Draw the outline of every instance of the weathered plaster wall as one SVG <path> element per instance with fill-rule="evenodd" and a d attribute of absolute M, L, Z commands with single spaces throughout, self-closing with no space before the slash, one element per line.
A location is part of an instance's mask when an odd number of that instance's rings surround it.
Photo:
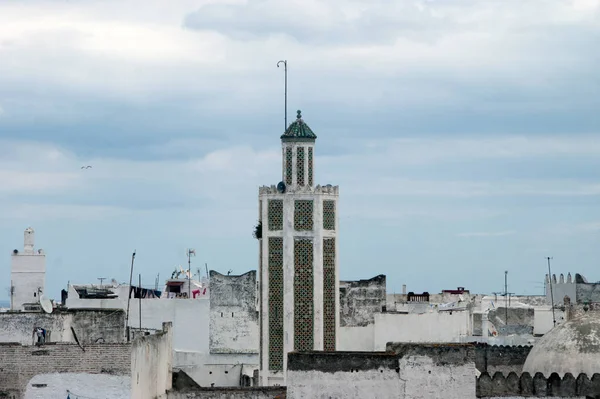
<path fill-rule="evenodd" d="M 131 351 L 131 398 L 135 399 L 162 398 L 166 397 L 166 392 L 171 389 L 172 383 L 172 366 L 173 362 L 172 339 L 172 324 L 168 322 L 163 324 L 163 331 L 150 335 L 137 338 L 133 341 Z"/>
<path fill-rule="evenodd" d="M 125 342 L 125 312 L 118 310 L 69 310 L 67 311 L 56 311 L 51 314 L 31 312 L 0 313 L 0 342 L 14 342 L 29 346 L 34 343 L 33 331 L 35 327 L 41 327 L 51 332 L 49 342 L 76 342 L 71 327 L 75 332 L 77 338 L 82 345 L 97 343 L 112 343 Z"/>
<path fill-rule="evenodd" d="M 418 314 L 387 313 L 375 314 L 374 350 L 378 351 L 385 350 L 386 342 L 460 342 L 461 337 L 470 335 L 471 329 L 471 319 L 468 311 L 455 311 L 453 312 L 438 312 Z"/>
<path fill-rule="evenodd" d="M 577 303 L 584 303 L 589 302 L 596 303 L 600 303 L 600 283 L 583 283 L 576 285 L 576 293 Z"/>
<path fill-rule="evenodd" d="M 565 375 L 562 379 L 555 372 L 546 378 L 542 373 L 536 373 L 533 377 L 528 373 L 510 373 L 506 376 L 499 372 L 494 374 L 492 378 L 489 373 L 484 373 L 477 378 L 476 392 L 478 397 L 487 398 L 504 397 L 502 398 L 541 397 L 582 398 L 586 397 L 591 398 L 596 398 L 600 397 L 600 374 L 594 374 L 591 378 L 585 374 L 581 374 L 576 377 L 570 374 Z"/>
<path fill-rule="evenodd" d="M 129 376 L 131 372 L 131 357 L 130 344 L 125 343 L 105 344 L 93 344 L 82 347 L 75 344 L 68 344 L 58 343 L 39 346 L 23 346 L 19 344 L 0 344 L 0 358 L 3 362 L 0 366 L 0 398 L 3 392 L 9 399 L 17 399 L 22 397 L 30 380 L 38 374 L 62 373 L 107 374 Z"/>
<path fill-rule="evenodd" d="M 397 366 L 398 362 L 396 355 L 383 353 L 343 353 L 313 352 L 309 353 L 288 353 L 287 399 L 312 398 L 344 398 L 400 398 L 402 383 L 398 377 Z"/>
<path fill-rule="evenodd" d="M 495 346 L 484 344 L 479 344 L 475 346 L 475 361 L 476 367 L 481 373 L 486 372 L 491 375 L 497 372 L 501 372 L 507 375 L 511 372 L 521 373 L 528 355 L 533 346 Z"/>
<path fill-rule="evenodd" d="M 48 374 L 40 374 L 33 377 L 28 384 L 24 395 L 24 399 L 45 399 L 66 398 L 69 390 L 71 398 L 98 398 L 100 393 L 103 398 L 118 399 L 129 399 L 131 389 L 130 384 L 131 380 L 129 376 L 124 376 L 104 374 L 70 373 L 50 373 Z"/>
<path fill-rule="evenodd" d="M 203 388 L 180 392 L 169 392 L 168 399 L 185 399 L 192 398 L 215 399 L 286 399 L 286 387 L 258 387 L 256 388 Z"/>
<path fill-rule="evenodd" d="M 354 281 L 340 281 L 339 297 L 340 305 L 340 327 L 360 327 L 374 323 L 374 314 L 382 312 L 386 304 L 386 275 L 379 275 L 370 279 Z"/>
<path fill-rule="evenodd" d="M 338 351 L 374 351 L 375 346 L 374 343 L 375 342 L 374 338 L 375 324 L 369 324 L 365 326 L 347 327 L 340 327 L 338 330 Z"/>
<path fill-rule="evenodd" d="M 214 271 L 210 271 L 210 290 L 212 294 L 210 302 L 210 353 L 232 354 L 239 353 L 251 354 L 259 352 L 259 333 L 257 303 L 256 271 L 251 271 L 239 276 L 226 276 Z"/>

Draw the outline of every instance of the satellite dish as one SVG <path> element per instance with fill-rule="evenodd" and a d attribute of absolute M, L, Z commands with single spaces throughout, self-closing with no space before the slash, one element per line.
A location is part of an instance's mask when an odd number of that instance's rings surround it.
<path fill-rule="evenodd" d="M 45 313 L 52 313 L 53 309 L 53 306 L 50 300 L 43 295 L 40 295 L 39 300 L 41 306 Z"/>
<path fill-rule="evenodd" d="M 286 190 L 286 186 L 284 182 L 282 181 L 280 182 L 279 182 L 277 186 L 277 190 L 281 193 L 285 193 Z"/>

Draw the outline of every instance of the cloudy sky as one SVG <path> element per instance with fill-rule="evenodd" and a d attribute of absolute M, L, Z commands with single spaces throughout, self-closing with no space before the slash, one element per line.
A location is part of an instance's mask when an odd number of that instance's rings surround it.
<path fill-rule="evenodd" d="M 554 272 L 581 272 L 591 280 L 599 280 L 600 244 L 600 0 L 409 0 L 301 0 L 0 1 L 0 254 L 0 299 L 8 297 L 11 250 L 22 247 L 23 230 L 30 225 L 36 230 L 36 244 L 48 253 L 48 291 L 56 298 L 67 283 L 95 283 L 100 276 L 127 282 L 132 251 L 137 249 L 136 268 L 146 286 L 169 275 L 175 266 L 186 262 L 185 249 L 196 248 L 192 266 L 239 274 L 257 267 L 258 252 L 251 232 L 257 218 L 258 186 L 280 181 L 280 135 L 283 129 L 283 72 L 276 61 L 289 60 L 289 119 L 301 108 L 305 120 L 317 134 L 316 182 L 340 185 L 340 263 L 342 279 L 370 278 L 379 273 L 388 275 L 388 291 L 437 291 L 462 285 L 480 293 L 503 290 L 504 270 L 509 270 L 509 289 L 516 293 L 541 294 L 547 256 L 553 256 Z"/>

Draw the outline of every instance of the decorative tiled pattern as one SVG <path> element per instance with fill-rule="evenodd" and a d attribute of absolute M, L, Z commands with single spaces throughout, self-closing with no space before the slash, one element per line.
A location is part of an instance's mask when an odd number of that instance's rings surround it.
<path fill-rule="evenodd" d="M 335 285 L 336 281 L 335 264 L 335 238 L 325 238 L 323 241 L 323 307 L 324 329 L 323 328 L 324 351 L 335 351 L 336 341 L 335 319 L 336 317 L 336 298 Z"/>
<path fill-rule="evenodd" d="M 294 228 L 299 231 L 304 230 L 313 230 L 313 200 L 295 200 L 294 223 Z"/>
<path fill-rule="evenodd" d="M 270 231 L 283 230 L 283 200 L 268 199 L 268 227 Z"/>
<path fill-rule="evenodd" d="M 323 228 L 327 230 L 335 230 L 335 200 L 323 200 Z"/>
<path fill-rule="evenodd" d="M 263 287 L 263 249 L 263 241 L 259 239 L 259 311 L 260 309 L 259 316 L 259 369 L 263 371 L 263 300 L 264 296 Z M 260 203 L 262 210 L 262 199 Z"/>
<path fill-rule="evenodd" d="M 314 348 L 314 308 L 314 297 L 313 293 L 314 289 L 313 276 L 313 243 L 311 239 L 296 239 L 294 243 L 294 264 L 295 268 L 294 283 L 294 348 L 298 351 L 312 351 Z"/>
<path fill-rule="evenodd" d="M 283 370 L 283 295 L 284 291 L 283 282 L 283 237 L 269 237 L 269 254 L 268 258 L 269 280 L 269 295 L 268 299 L 269 307 L 269 370 Z"/>
<path fill-rule="evenodd" d="M 298 147 L 297 150 L 297 161 L 296 165 L 297 171 L 297 184 L 302 187 L 305 183 L 305 148 L 303 147 Z"/>
<path fill-rule="evenodd" d="M 292 164 L 292 148 L 287 146 L 286 151 L 286 158 L 285 156 L 286 161 L 285 165 L 286 169 L 285 177 L 287 186 L 292 184 L 292 169 L 293 171 Z"/>
<path fill-rule="evenodd" d="M 312 187 L 313 185 L 313 149 L 312 147 L 308 147 L 308 185 Z"/>

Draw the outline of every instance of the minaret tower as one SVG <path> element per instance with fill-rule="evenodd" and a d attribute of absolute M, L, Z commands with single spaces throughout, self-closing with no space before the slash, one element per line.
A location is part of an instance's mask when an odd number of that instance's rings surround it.
<path fill-rule="evenodd" d="M 317 137 L 303 120 L 299 110 L 296 118 L 282 136 L 282 181 L 276 186 L 264 186 L 259 188 L 259 220 L 262 227 L 259 264 L 260 284 L 260 385 L 284 385 L 287 366 L 287 353 L 291 351 L 335 351 L 339 318 L 339 280 L 337 240 L 338 222 L 337 212 L 338 186 L 314 186 L 315 158 L 315 142 Z"/>
<path fill-rule="evenodd" d="M 37 304 L 39 301 L 39 296 L 44 293 L 45 287 L 45 276 L 46 262 L 45 255 L 41 249 L 34 251 L 35 235 L 34 230 L 29 226 L 24 232 L 24 247 L 21 253 L 18 249 L 13 250 L 11 261 L 11 286 L 10 290 L 11 306 L 11 311 L 19 311 L 23 310 L 23 305 L 28 304 Z"/>

